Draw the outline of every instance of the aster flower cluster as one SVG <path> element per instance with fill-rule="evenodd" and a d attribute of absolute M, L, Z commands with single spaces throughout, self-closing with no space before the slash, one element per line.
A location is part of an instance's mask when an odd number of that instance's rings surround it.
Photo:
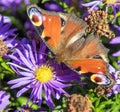
<path fill-rule="evenodd" d="M 10 9 L 15 10 L 15 8 L 20 7 L 18 8 L 22 7 L 20 6 L 23 1 L 26 5 L 30 3 L 29 0 L 15 0 L 17 1 L 11 0 L 2 0 L 0 1 L 0 5 L 3 11 L 4 10 Z"/>
<path fill-rule="evenodd" d="M 119 0 L 97 0 L 86 3 L 82 1 L 74 1 L 70 0 L 54 1 L 55 0 L 46 1 L 44 0 L 31 2 L 28 0 L 15 0 L 17 1 L 9 0 L 0 0 L 0 7 L 2 11 L 0 15 L 0 73 L 0 111 L 14 111 L 12 112 L 31 111 L 46 112 L 54 110 L 57 111 L 70 112 L 74 111 L 79 112 L 92 112 L 101 111 L 109 111 L 113 110 L 112 105 L 116 105 L 120 100 L 113 102 L 116 97 L 120 95 L 120 68 L 119 70 L 120 62 L 119 58 L 120 54 L 119 46 L 120 40 L 120 28 L 119 15 L 120 7 Z M 87 23 L 87 27 L 84 36 L 91 34 L 91 33 L 95 35 L 100 39 L 102 39 L 104 43 L 110 51 L 108 56 L 109 60 L 108 71 L 112 78 L 116 82 L 110 87 L 98 86 L 92 83 L 89 78 L 85 75 L 79 75 L 71 69 L 62 63 L 58 63 L 54 58 L 54 55 L 40 38 L 35 29 L 29 20 L 25 12 L 27 4 L 32 4 L 35 3 L 39 5 L 45 9 L 51 11 L 61 12 L 63 13 L 73 11 L 79 16 Z M 107 107 L 107 103 L 105 103 L 104 99 L 108 99 L 110 106 Z M 116 110 L 120 111 L 120 107 L 116 106 Z M 104 107 L 101 106 L 103 100 Z M 107 108 L 111 106 L 110 110 Z M 102 58 L 98 56 L 97 58 Z M 112 48 L 115 47 L 116 49 Z"/>
<path fill-rule="evenodd" d="M 4 110 L 9 103 L 10 94 L 9 96 L 5 91 L 1 90 L 0 93 L 0 111 Z"/>
<path fill-rule="evenodd" d="M 52 94 L 54 98 L 59 99 L 62 93 L 68 96 L 70 95 L 66 92 L 62 89 L 73 85 L 69 84 L 64 84 L 65 81 L 68 82 L 71 80 L 73 80 L 73 74 L 70 75 L 70 71 L 65 70 L 65 72 L 63 73 L 62 69 L 60 70 L 61 67 L 58 65 L 50 61 L 46 55 L 45 55 L 41 53 L 45 53 L 46 48 L 45 45 L 41 44 L 40 45 L 39 51 L 37 51 L 36 45 L 34 41 L 31 42 L 32 46 L 29 44 L 21 45 L 20 48 L 16 48 L 14 52 L 14 54 L 11 54 L 6 57 L 8 57 L 14 61 L 12 62 L 8 62 L 8 63 L 16 73 L 22 77 L 9 81 L 8 84 L 15 84 L 10 88 L 17 88 L 22 86 L 26 86 L 17 92 L 17 97 L 21 96 L 25 91 L 26 93 L 29 89 L 33 89 L 32 90 L 29 101 L 30 100 L 33 99 L 33 102 L 38 103 L 38 105 L 41 105 L 42 101 L 42 90 L 44 90 L 45 94 L 45 99 L 48 106 L 54 107 L 53 104 L 51 97 L 51 93 Z M 68 71 L 69 75 L 69 76 L 66 77 L 64 74 L 67 74 Z M 57 71 L 59 71 L 59 76 L 57 72 Z M 66 80 L 64 79 L 69 78 Z M 19 66 L 18 64 L 19 62 Z"/>
<path fill-rule="evenodd" d="M 9 23 L 4 25 L 4 18 L 2 17 L 0 21 L 0 30 L 1 28 L 0 33 L 0 56 L 2 56 L 6 54 L 7 54 L 8 50 L 8 48 L 11 49 L 14 47 L 14 40 L 16 36 L 15 31 L 17 30 L 15 29 L 10 29 L 11 24 Z M 11 37 L 13 38 L 10 38 Z"/>

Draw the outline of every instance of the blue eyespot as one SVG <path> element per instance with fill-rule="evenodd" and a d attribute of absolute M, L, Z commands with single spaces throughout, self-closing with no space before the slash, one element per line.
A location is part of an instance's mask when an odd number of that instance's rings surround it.
<path fill-rule="evenodd" d="M 35 7 L 32 7 L 28 9 L 28 15 L 33 25 L 38 27 L 42 25 L 42 21 L 43 21 L 41 12 L 39 11 L 40 10 Z"/>
<path fill-rule="evenodd" d="M 33 14 L 41 15 L 39 14 L 41 14 L 39 10 L 35 7 L 30 7 L 32 8 L 29 8 L 28 12 L 29 16 Z"/>
<path fill-rule="evenodd" d="M 91 79 L 91 81 L 97 84 L 105 86 L 112 84 L 111 83 L 110 79 L 106 76 L 102 74 L 94 74 L 90 77 Z"/>

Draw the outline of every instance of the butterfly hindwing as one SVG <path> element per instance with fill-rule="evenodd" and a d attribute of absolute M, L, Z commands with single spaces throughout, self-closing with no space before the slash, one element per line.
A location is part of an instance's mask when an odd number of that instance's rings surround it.
<path fill-rule="evenodd" d="M 106 70 L 106 65 L 104 61 L 100 59 L 96 59 L 86 58 L 88 59 L 84 58 L 83 59 L 75 60 L 69 62 L 69 65 L 77 71 L 77 72 L 82 73 L 90 73 L 88 72 L 93 73 L 100 73 L 100 72 L 104 73 L 108 72 Z"/>

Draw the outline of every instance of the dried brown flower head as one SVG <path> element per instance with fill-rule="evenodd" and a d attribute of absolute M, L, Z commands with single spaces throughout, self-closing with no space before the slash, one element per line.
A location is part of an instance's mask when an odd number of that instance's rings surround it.
<path fill-rule="evenodd" d="M 68 98 L 68 101 L 67 106 L 68 104 L 67 112 L 92 112 L 92 111 L 91 107 L 92 103 L 88 97 L 86 95 L 85 97 L 79 94 L 73 94 L 73 96 L 72 94 L 70 98 Z"/>
<path fill-rule="evenodd" d="M 88 25 L 86 31 L 88 33 L 93 33 L 98 36 L 104 36 L 110 39 L 114 37 L 115 37 L 115 35 L 110 29 L 107 19 L 108 16 L 106 12 L 104 11 L 93 11 L 89 12 L 89 14 L 87 18 L 86 16 L 84 20 L 88 23 L 86 24 Z"/>
<path fill-rule="evenodd" d="M 8 48 L 6 44 L 4 43 L 2 39 L 0 39 L 0 56 L 2 56 L 6 54 L 7 54 L 8 50 Z"/>
<path fill-rule="evenodd" d="M 97 96 L 104 95 L 108 94 L 106 93 L 111 93 L 112 91 L 111 87 L 109 87 L 97 86 L 95 89 L 96 93 L 97 91 Z"/>

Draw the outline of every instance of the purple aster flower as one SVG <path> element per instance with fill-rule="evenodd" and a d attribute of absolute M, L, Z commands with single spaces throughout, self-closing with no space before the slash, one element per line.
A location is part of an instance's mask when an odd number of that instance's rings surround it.
<path fill-rule="evenodd" d="M 113 38 L 110 42 L 110 44 L 119 44 L 120 42 L 120 26 L 116 25 L 110 24 L 112 30 L 115 31 L 116 31 L 116 38 Z"/>
<path fill-rule="evenodd" d="M 4 110 L 9 103 L 9 101 L 10 95 L 7 95 L 6 92 L 1 90 L 0 93 L 0 111 Z"/>
<path fill-rule="evenodd" d="M 112 94 L 116 94 L 115 95 L 119 93 L 120 91 L 120 71 L 119 70 L 117 71 L 116 72 L 115 68 L 110 65 L 109 66 L 109 71 L 111 75 L 115 81 L 115 83 L 111 89 L 112 89 L 112 92 L 107 94 L 108 97 L 112 95 Z"/>
<path fill-rule="evenodd" d="M 106 12 L 108 12 L 108 7 L 112 7 L 113 11 L 113 13 L 116 19 L 116 13 L 120 11 L 120 4 L 119 6 L 120 2 L 119 0 L 97 0 L 95 1 L 94 1 L 87 3 L 81 5 L 85 7 L 90 7 L 89 11 L 96 10 L 100 9 L 99 8 L 98 5 L 103 4 L 101 5 L 106 5 Z"/>
<path fill-rule="evenodd" d="M 90 7 L 89 11 L 95 10 L 98 9 L 98 5 L 101 4 L 103 4 L 102 0 L 98 0 L 94 1 L 87 3 L 81 5 L 85 7 Z"/>
<path fill-rule="evenodd" d="M 114 38 L 110 41 L 110 44 L 119 44 L 120 42 L 120 36 L 118 36 Z"/>
<path fill-rule="evenodd" d="M 72 84 L 68 84 L 66 83 L 72 80 L 78 80 L 80 77 L 77 75 L 72 73 L 71 70 L 63 68 L 64 66 L 59 65 L 55 63 L 55 61 L 48 59 L 48 55 L 46 51 L 46 46 L 42 43 L 40 44 L 40 48 L 38 49 L 37 50 L 36 45 L 34 41 L 33 40 L 31 44 L 23 44 L 19 47 L 21 48 L 16 48 L 14 53 L 7 56 L 12 59 L 12 62 L 8 62 L 8 63 L 12 68 L 20 77 L 16 79 L 9 81 L 8 84 L 13 84 L 12 89 L 16 88 L 23 87 L 22 89 L 17 92 L 17 97 L 21 96 L 22 94 L 26 92 L 30 89 L 32 89 L 32 91 L 30 97 L 28 101 L 33 100 L 33 103 L 38 103 L 38 105 L 41 105 L 42 101 L 42 91 L 44 91 L 45 95 L 44 97 L 46 101 L 46 104 L 52 108 L 53 109 L 54 107 L 53 102 L 51 96 L 52 95 L 55 99 L 59 99 L 61 95 L 62 94 L 66 94 L 68 97 L 69 95 L 68 93 L 64 91 L 64 88 L 71 86 L 72 86 Z"/>
<path fill-rule="evenodd" d="M 0 13 L 0 22 L 3 17 L 3 23 L 11 23 L 11 19 L 9 17 L 5 16 L 2 16 Z"/>
<path fill-rule="evenodd" d="M 16 8 L 21 7 L 21 3 L 24 2 L 25 6 L 26 5 L 30 4 L 29 0 L 0 0 L 0 6 L 1 6 L 3 10 L 11 9 L 14 10 Z"/>
<path fill-rule="evenodd" d="M 44 7 L 46 10 L 54 11 L 59 12 L 64 12 L 63 8 L 58 4 L 56 2 L 52 1 L 47 1 L 49 2 L 45 2 Z"/>
<path fill-rule="evenodd" d="M 116 31 L 116 37 L 111 40 L 110 43 L 111 44 L 120 44 L 120 26 L 114 25 L 110 28 L 115 31 Z M 118 52 L 113 53 L 113 56 L 120 56 L 120 51 L 116 51 Z"/>
<path fill-rule="evenodd" d="M 6 54 L 7 54 L 8 50 L 14 47 L 13 42 L 14 44 L 14 38 L 15 40 L 16 34 L 15 33 L 16 29 L 10 29 L 11 24 L 10 23 L 4 24 L 4 19 L 2 16 L 2 19 L 0 21 L 0 56 L 2 56 Z"/>

